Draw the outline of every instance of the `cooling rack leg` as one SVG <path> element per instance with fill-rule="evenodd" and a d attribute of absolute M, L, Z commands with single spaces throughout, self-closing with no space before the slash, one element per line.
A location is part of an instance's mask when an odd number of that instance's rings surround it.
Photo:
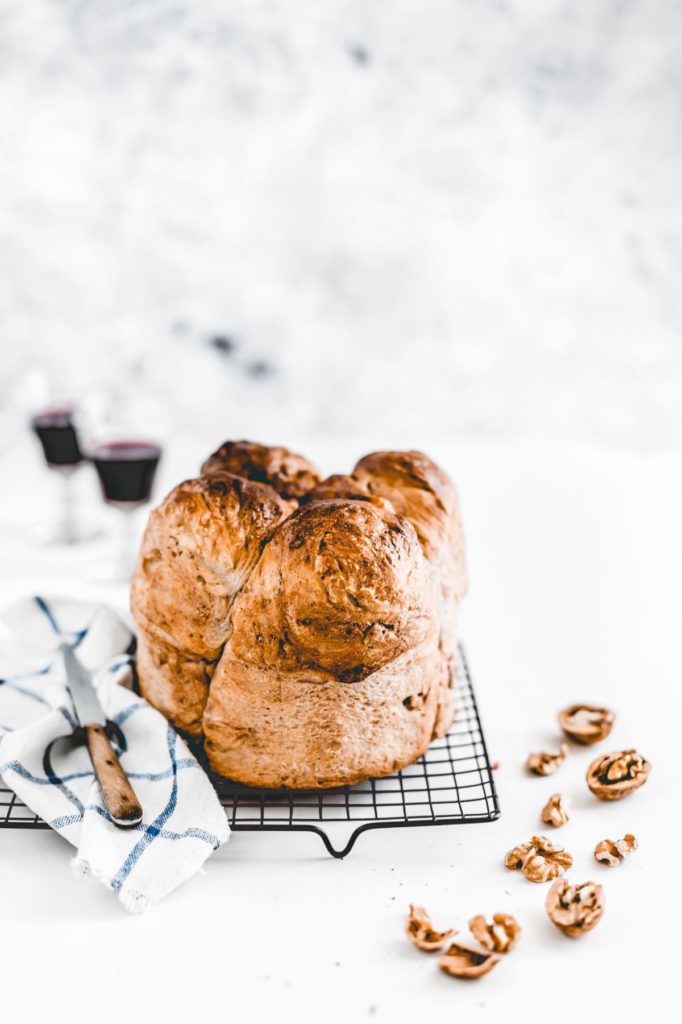
<path fill-rule="evenodd" d="M 361 829 L 356 829 L 343 849 L 339 850 L 334 847 L 327 834 L 316 826 L 311 825 L 301 827 L 301 830 L 311 831 L 317 834 L 321 839 L 328 853 L 333 857 L 337 859 L 343 859 L 349 853 L 353 846 Z"/>
<path fill-rule="evenodd" d="M 338 859 L 343 859 L 350 853 L 361 833 L 370 829 L 382 827 L 373 822 L 357 827 L 344 847 L 340 850 L 334 848 L 326 834 L 321 830 L 315 829 L 320 835 L 328 852 L 334 857 Z"/>
<path fill-rule="evenodd" d="M 282 826 L 240 823 L 231 825 L 232 831 L 237 832 L 243 831 L 298 832 L 307 832 L 317 834 L 322 841 L 327 852 L 336 859 L 342 859 L 351 851 L 360 833 L 369 828 L 377 828 L 376 823 L 371 823 L 357 828 L 350 837 L 343 849 L 336 849 L 325 832 L 317 826 L 310 824 L 286 825 Z"/>
<path fill-rule="evenodd" d="M 341 851 L 337 850 L 331 843 L 327 835 L 320 830 L 316 830 L 320 836 L 328 853 L 333 857 L 337 859 L 342 859 L 348 852 L 350 847 L 348 845 Z"/>

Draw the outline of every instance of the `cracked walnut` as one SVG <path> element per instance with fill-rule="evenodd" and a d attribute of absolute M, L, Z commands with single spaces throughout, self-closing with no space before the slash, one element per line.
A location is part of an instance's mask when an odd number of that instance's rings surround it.
<path fill-rule="evenodd" d="M 572 866 L 573 860 L 572 855 L 561 848 L 554 847 L 550 840 L 543 836 L 532 836 L 530 841 L 514 848 L 508 852 L 505 858 L 505 866 L 511 870 L 520 870 L 529 881 L 540 883 L 554 880 Z"/>

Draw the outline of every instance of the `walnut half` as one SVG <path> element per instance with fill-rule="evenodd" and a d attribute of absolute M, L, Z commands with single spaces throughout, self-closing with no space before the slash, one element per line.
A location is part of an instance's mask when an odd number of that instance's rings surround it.
<path fill-rule="evenodd" d="M 439 961 L 439 968 L 451 976 L 467 979 L 472 979 L 480 977 L 488 973 L 501 960 L 501 956 L 494 952 L 483 952 L 458 943 L 451 943 Z"/>
<path fill-rule="evenodd" d="M 542 820 L 545 824 L 549 824 L 557 828 L 562 826 L 568 822 L 569 816 L 567 802 L 562 794 L 556 793 L 549 798 L 541 813 Z"/>
<path fill-rule="evenodd" d="M 573 938 L 578 937 L 592 930 L 600 920 L 604 912 L 605 898 L 602 886 L 590 881 L 575 886 L 565 879 L 559 879 L 551 886 L 546 899 L 546 911 L 551 921 L 566 935 Z"/>
<path fill-rule="evenodd" d="M 506 953 L 511 950 L 521 932 L 521 927 L 512 915 L 497 913 L 493 915 L 492 924 L 488 923 L 483 915 L 478 915 L 469 920 L 469 929 L 483 948 L 491 952 Z"/>
<path fill-rule="evenodd" d="M 563 763 L 567 755 L 569 749 L 567 744 L 561 744 L 559 753 L 555 754 L 544 752 L 531 753 L 528 757 L 526 763 L 526 767 L 530 773 L 540 776 L 547 776 L 556 772 Z"/>
<path fill-rule="evenodd" d="M 611 731 L 615 718 L 614 712 L 606 708 L 584 704 L 574 704 L 561 711 L 558 716 L 559 724 L 566 735 L 575 742 L 585 745 L 591 745 L 606 739 Z"/>
<path fill-rule="evenodd" d="M 434 929 L 429 915 L 424 907 L 411 904 L 410 911 L 406 927 L 406 933 L 415 946 L 424 952 L 434 952 L 442 948 L 449 938 L 455 934 L 455 930 L 451 929 L 443 932 L 438 931 Z"/>
<path fill-rule="evenodd" d="M 602 800 L 617 800 L 629 795 L 646 783 L 651 766 L 636 750 L 631 749 L 599 756 L 592 762 L 587 773 L 587 783 L 593 794 Z"/>
<path fill-rule="evenodd" d="M 521 844 L 507 853 L 505 860 L 505 866 L 511 870 L 520 870 L 529 881 L 540 883 L 553 880 L 573 865 L 572 855 L 561 848 L 555 848 L 551 842 L 545 836 L 532 836 L 528 843 Z"/>
<path fill-rule="evenodd" d="M 631 834 L 626 834 L 622 839 L 615 841 L 604 839 L 596 845 L 594 852 L 594 857 L 598 862 L 610 867 L 618 866 L 622 862 L 625 857 L 630 855 L 638 846 L 635 836 Z"/>

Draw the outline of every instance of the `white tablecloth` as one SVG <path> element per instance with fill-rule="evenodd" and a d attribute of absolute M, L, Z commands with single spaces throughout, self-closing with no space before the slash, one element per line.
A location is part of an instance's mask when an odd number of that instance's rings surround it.
<path fill-rule="evenodd" d="M 380 831 L 363 836 L 346 862 L 332 861 L 314 836 L 241 833 L 207 863 L 206 872 L 141 919 L 130 919 L 102 888 L 69 875 L 67 845 L 51 832 L 0 832 L 0 926 L 3 934 L 0 1006 L 7 1019 L 52 1019 L 59 991 L 87 1006 L 102 1024 L 146 1012 L 165 1022 L 249 1014 L 249 1019 L 312 1021 L 518 1020 L 546 1014 L 555 1020 L 635 1020 L 676 986 L 677 930 L 673 916 L 679 823 L 677 804 L 680 683 L 682 473 L 680 458 L 422 439 L 459 482 L 468 538 L 471 584 L 461 625 L 492 755 L 502 766 L 496 775 L 503 811 L 500 822 L 479 826 Z M 46 475 L 28 447 L 4 459 L 0 522 L 1 601 L 38 589 L 125 601 L 125 587 L 103 587 L 92 579 L 107 550 L 101 541 L 73 553 L 47 552 L 31 540 L 31 527 L 48 514 Z M 548 794 L 560 789 L 573 798 L 573 819 L 556 836 L 575 856 L 572 878 L 601 880 L 609 899 L 604 919 L 590 936 L 573 943 L 554 930 L 543 913 L 545 889 L 503 869 L 503 854 L 540 827 L 539 812 Z M 654 764 L 650 783 L 630 800 L 607 806 L 591 798 L 582 781 L 591 752 L 573 752 L 557 777 L 530 780 L 522 769 L 527 752 L 556 745 L 555 711 L 574 700 L 604 701 L 619 713 L 610 747 L 637 746 Z M 490 976 L 470 985 L 440 975 L 434 959 L 412 949 L 402 934 L 405 914 L 410 901 L 426 904 L 438 924 L 462 929 L 473 914 L 513 911 L 525 928 L 519 947 Z M 159 491 L 190 472 L 215 439 L 196 439 L 175 444 L 163 467 Z M 386 441 L 384 437 L 357 442 L 304 444 L 327 471 L 344 470 L 355 456 Z M 641 847 L 621 868 L 610 871 L 593 863 L 592 848 L 603 837 L 617 838 L 631 830 Z M 89 518 L 104 518 L 85 473 L 81 485 Z"/>

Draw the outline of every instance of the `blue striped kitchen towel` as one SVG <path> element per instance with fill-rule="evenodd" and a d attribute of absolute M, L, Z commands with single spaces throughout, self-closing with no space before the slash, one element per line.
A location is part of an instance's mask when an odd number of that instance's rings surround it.
<path fill-rule="evenodd" d="M 76 848 L 75 871 L 95 877 L 116 892 L 125 909 L 139 912 L 154 904 L 199 870 L 211 853 L 229 839 L 228 819 L 205 772 L 161 714 L 132 691 L 132 633 L 109 608 L 72 600 L 31 597 L 17 602 L 4 611 L 0 644 L 0 776 L 20 799 Z M 117 752 L 143 807 L 143 822 L 129 831 L 116 828 L 107 817 L 86 748 L 53 741 L 70 733 L 76 724 L 59 645 L 65 641 L 75 644 L 80 661 L 91 671 L 104 712 L 123 732 L 127 749 Z M 44 753 L 49 748 L 48 774 L 44 767 Z"/>

